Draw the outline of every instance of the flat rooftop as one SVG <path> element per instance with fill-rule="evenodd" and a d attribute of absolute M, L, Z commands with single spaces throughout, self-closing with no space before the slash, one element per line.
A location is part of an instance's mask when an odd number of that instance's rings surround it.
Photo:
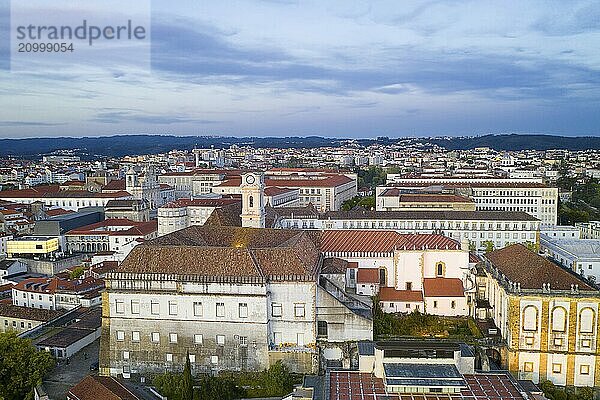
<path fill-rule="evenodd" d="M 386 392 L 383 380 L 369 373 L 361 373 L 357 371 L 333 371 L 328 374 L 328 400 L 524 400 L 525 398 L 520 392 L 515 382 L 505 374 L 483 373 L 463 376 L 467 386 L 458 393 L 447 394 L 437 393 L 393 394 Z"/>

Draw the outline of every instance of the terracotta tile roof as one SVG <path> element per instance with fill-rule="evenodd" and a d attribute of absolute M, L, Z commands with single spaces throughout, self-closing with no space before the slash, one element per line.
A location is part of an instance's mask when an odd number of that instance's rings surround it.
<path fill-rule="evenodd" d="M 300 231 L 206 226 L 194 226 L 166 235 L 142 245 L 135 247 L 116 272 L 149 273 L 160 273 L 201 276 L 205 278 L 216 279 L 225 277 L 229 279 L 249 277 L 259 279 L 281 277 L 315 277 L 320 255 L 314 238 L 306 232 Z"/>
<path fill-rule="evenodd" d="M 76 385 L 71 388 L 67 396 L 73 399 L 84 400 L 138 400 L 139 398 L 132 393 L 113 377 L 106 377 L 89 375 Z"/>
<path fill-rule="evenodd" d="M 380 195 L 380 197 L 400 197 L 400 202 L 433 202 L 454 203 L 458 202 L 463 203 L 471 203 L 474 201 L 467 197 L 463 196 L 448 194 L 415 193 L 403 193 L 399 188 L 391 188 L 383 191 Z"/>
<path fill-rule="evenodd" d="M 42 185 L 27 189 L 15 190 L 2 191 L 0 194 L 0 198 L 21 198 L 40 197 L 46 194 L 57 193 L 61 190 L 59 185 Z"/>
<path fill-rule="evenodd" d="M 217 207 L 226 205 L 235 204 L 241 202 L 241 199 L 222 198 L 212 199 L 192 199 L 182 198 L 164 205 L 160 208 L 171 208 L 194 207 Z"/>
<path fill-rule="evenodd" d="M 61 208 L 57 208 L 57 209 L 46 210 L 45 213 L 50 217 L 56 216 L 70 214 L 74 212 L 72 211 L 66 210 Z"/>
<path fill-rule="evenodd" d="M 19 306 L 8 304 L 0 303 L 0 316 L 5 317 L 22 319 L 36 321 L 44 322 L 52 320 L 63 314 L 66 310 L 50 310 Z"/>
<path fill-rule="evenodd" d="M 380 301 L 387 301 L 385 302 L 393 301 L 416 302 L 423 302 L 423 295 L 421 291 L 407 290 L 397 290 L 391 287 L 381 287 L 378 296 Z"/>
<path fill-rule="evenodd" d="M 235 248 L 231 247 L 215 248 L 184 245 L 167 246 L 157 245 L 139 245 L 134 248 L 121 265 L 117 268 L 117 272 L 123 272 L 157 274 L 196 275 L 207 277 L 249 277 L 262 278 L 261 274 L 247 248 Z"/>
<path fill-rule="evenodd" d="M 292 192 L 295 190 L 293 189 L 276 187 L 273 186 L 265 188 L 264 193 L 265 196 L 274 196 L 286 193 Z"/>
<path fill-rule="evenodd" d="M 423 283 L 424 297 L 464 297 L 464 288 L 461 280 L 457 278 L 424 278 Z"/>
<path fill-rule="evenodd" d="M 387 253 L 393 251 L 400 239 L 399 233 L 392 231 L 340 230 L 327 230 L 322 233 L 322 241 L 321 250 L 324 252 L 370 252 Z"/>
<path fill-rule="evenodd" d="M 126 189 L 126 183 L 125 179 L 115 179 L 117 180 L 112 180 L 107 184 L 102 187 L 102 190 L 121 191 L 125 191 Z"/>
<path fill-rule="evenodd" d="M 540 220 L 524 212 L 486 211 L 370 211 L 362 209 L 363 210 L 337 211 L 330 211 L 319 215 L 319 219 L 324 220 L 330 219 L 335 220 L 391 220 L 395 219 L 402 220 L 462 220 L 485 221 L 489 220 L 500 221 L 538 221 Z"/>
<path fill-rule="evenodd" d="M 218 187 L 239 187 L 241 184 L 241 176 L 239 177 L 232 177 L 226 180 L 220 184 L 215 186 Z"/>
<path fill-rule="evenodd" d="M 380 280 L 379 274 L 379 270 L 376 268 L 359 268 L 357 274 L 357 283 L 375 283 L 379 284 Z"/>
<path fill-rule="evenodd" d="M 549 260 L 529 250 L 523 244 L 515 244 L 489 253 L 485 257 L 501 272 L 511 281 L 515 283 L 520 283 L 522 289 L 541 289 L 543 284 L 550 284 L 551 289 L 570 290 L 572 285 L 579 285 L 579 290 L 588 291 L 597 291 L 581 279 L 574 273 L 566 270 Z"/>
<path fill-rule="evenodd" d="M 331 257 L 329 258 L 324 258 L 322 266 L 321 273 L 326 274 L 345 274 L 347 269 L 351 263 L 343 259 Z"/>
<path fill-rule="evenodd" d="M 323 252 L 369 252 L 388 253 L 394 251 L 394 249 L 419 250 L 428 249 L 445 249 L 456 250 L 460 249 L 460 244 L 454 240 L 442 235 L 434 234 L 401 234 L 391 230 L 328 230 L 323 232 L 322 237 L 322 246 L 321 248 Z"/>
<path fill-rule="evenodd" d="M 315 179 L 301 178 L 303 179 L 290 178 L 286 176 L 282 178 L 275 178 L 272 176 L 265 179 L 265 186 L 290 187 L 290 188 L 299 187 L 336 187 L 353 181 L 354 180 L 344 175 L 335 175 L 329 175 L 324 178 L 322 174 Z"/>
<path fill-rule="evenodd" d="M 125 218 L 112 218 L 92 224 L 77 228 L 67 232 L 66 235 L 74 236 L 91 235 L 122 236 L 132 236 L 141 235 L 145 236 L 157 231 L 158 227 L 157 220 L 152 220 L 145 222 L 132 221 Z M 110 227 L 128 227 L 130 228 L 119 230 L 109 230 Z"/>

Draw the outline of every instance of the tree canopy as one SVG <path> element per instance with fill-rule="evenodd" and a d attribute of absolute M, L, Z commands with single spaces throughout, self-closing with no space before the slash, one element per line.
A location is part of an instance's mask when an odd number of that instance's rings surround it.
<path fill-rule="evenodd" d="M 9 400 L 33 399 L 33 389 L 42 382 L 42 378 L 55 367 L 55 360 L 49 353 L 39 351 L 32 345 L 30 340 L 18 338 L 15 332 L 0 333 L 0 399 Z"/>

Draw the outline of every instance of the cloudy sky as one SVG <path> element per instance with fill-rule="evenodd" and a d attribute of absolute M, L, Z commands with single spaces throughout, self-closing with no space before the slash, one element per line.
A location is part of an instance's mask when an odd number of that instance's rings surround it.
<path fill-rule="evenodd" d="M 167 133 L 181 135 L 217 135 L 256 136 L 315 135 L 344 137 L 459 135 L 512 132 L 576 135 L 600 135 L 600 1 L 451 1 L 304 1 L 282 0 L 242 1 L 152 1 L 152 72 L 128 70 L 117 65 L 92 71 L 83 66 L 67 65 L 38 73 L 9 72 L 7 40 L 0 40 L 0 137 L 67 136 L 87 136 L 129 133 Z M 8 16 L 0 11 L 0 37 L 7 37 Z M 7 0 L 0 0 L 0 7 L 7 7 Z"/>

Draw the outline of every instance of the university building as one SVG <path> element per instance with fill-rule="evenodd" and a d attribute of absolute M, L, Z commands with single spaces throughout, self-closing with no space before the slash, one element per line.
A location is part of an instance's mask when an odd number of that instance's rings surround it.
<path fill-rule="evenodd" d="M 502 362 L 518 379 L 531 380 L 536 383 L 548 380 L 559 386 L 600 386 L 600 355 L 598 347 L 598 317 L 600 298 L 600 291 L 572 272 L 529 250 L 522 245 L 516 244 L 505 248 L 494 251 L 485 256 L 484 273 L 477 278 L 478 292 L 478 306 L 485 304 L 485 308 L 477 311 L 488 314 L 497 327 L 505 344 L 501 353 Z"/>

